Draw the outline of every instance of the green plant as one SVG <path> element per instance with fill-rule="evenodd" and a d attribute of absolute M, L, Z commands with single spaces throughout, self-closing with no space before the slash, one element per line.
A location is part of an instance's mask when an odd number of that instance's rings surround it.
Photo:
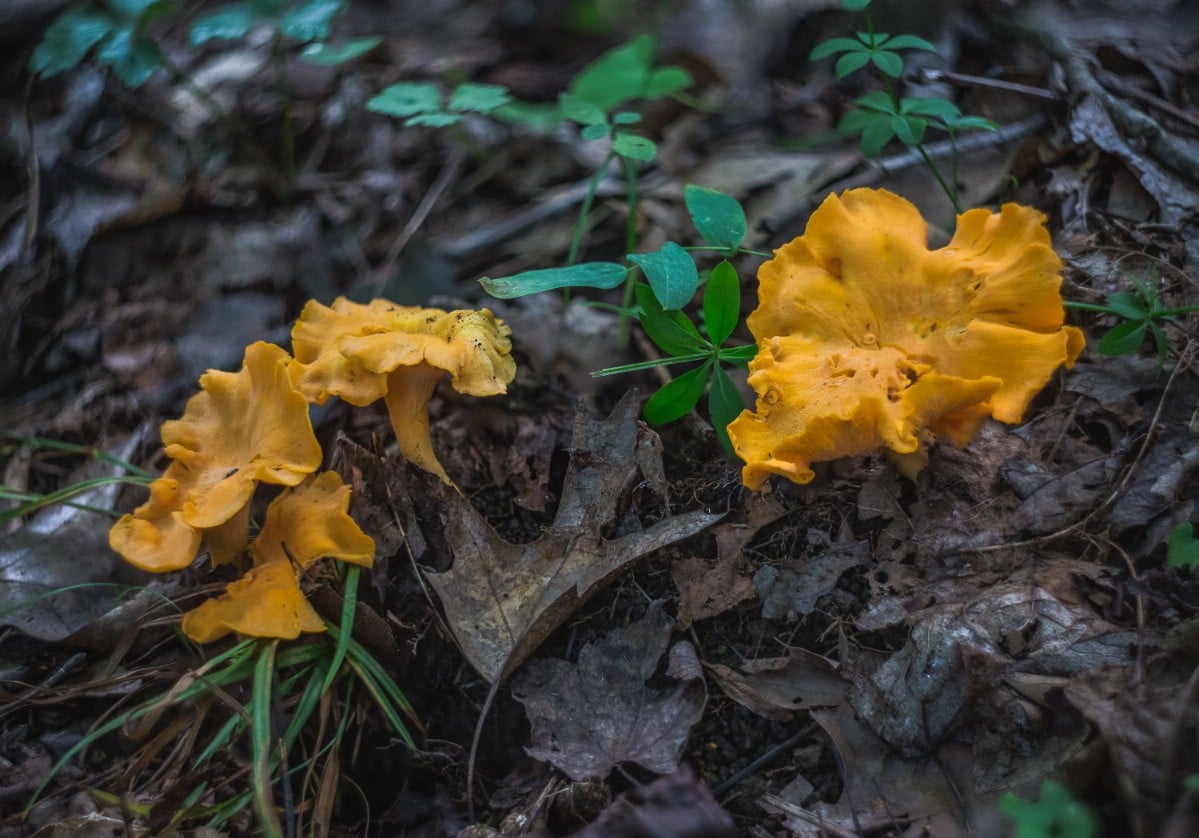
<path fill-rule="evenodd" d="M 279 641 L 246 637 L 179 679 L 172 688 L 106 719 L 62 755 L 26 806 L 32 808 L 54 776 L 71 760 L 106 736 L 124 728 L 147 735 L 169 711 L 189 710 L 196 718 L 169 757 L 183 776 L 205 777 L 203 770 L 218 754 L 231 755 L 243 739 L 249 744 L 250 763 L 230 779 L 249 776 L 248 788 L 230 793 L 206 777 L 190 789 L 171 814 L 169 831 L 184 822 L 200 822 L 219 830 L 240 812 L 251 806 L 263 835 L 282 836 L 284 832 L 273 797 L 275 787 L 290 795 L 293 776 L 304 770 L 309 780 L 336 768 L 337 753 L 347 730 L 355 688 L 365 689 L 394 733 L 409 747 L 416 746 L 403 717 L 420 727 L 410 703 L 380 663 L 351 636 L 360 568 L 348 567 L 345 577 L 345 592 L 339 624 L 327 623 L 327 633 L 284 644 Z M 137 758 L 144 765 L 176 738 L 151 737 Z M 342 682 L 340 711 L 333 707 L 335 685 Z M 212 718 L 214 708 L 225 706 L 231 710 L 223 720 Z M 217 790 L 219 803 L 202 805 L 200 801 Z M 134 814 L 150 815 L 150 808 L 133 805 Z M 240 690 L 246 696 L 243 704 L 233 700 Z M 337 721 L 331 733 L 327 730 L 330 718 Z M 295 753 L 302 740 L 305 745 L 298 759 Z M 290 715 L 279 713 L 285 705 Z"/>
<path fill-rule="evenodd" d="M 406 82 L 390 85 L 367 102 L 368 110 L 403 119 L 406 126 L 444 127 L 455 124 L 469 113 L 488 114 L 513 100 L 505 86 L 473 83 L 463 83 L 454 88 L 446 100 L 436 84 Z"/>
<path fill-rule="evenodd" d="M 1053 780 L 1045 780 L 1041 785 L 1039 801 L 1031 801 L 1023 799 L 1010 792 L 1003 795 L 998 804 L 1000 811 L 1014 822 L 1016 838 L 1091 838 L 1099 833 L 1098 821 L 1093 811 L 1084 804 L 1076 800 L 1068 788 Z"/>
<path fill-rule="evenodd" d="M 891 140 L 896 139 L 917 152 L 951 202 L 957 215 L 962 213 L 956 187 L 956 153 L 953 158 L 951 178 L 947 181 L 923 145 L 926 129 L 933 128 L 947 132 L 952 143 L 960 131 L 977 129 L 995 130 L 997 126 L 986 118 L 963 115 L 955 103 L 939 98 L 911 98 L 900 96 L 896 84 L 905 69 L 901 52 L 912 49 L 936 52 L 936 47 L 925 39 L 909 34 L 891 35 L 874 31 L 870 0 L 843 0 L 842 5 L 847 11 L 864 13 L 865 31 L 856 32 L 856 38 L 836 37 L 818 44 L 808 56 L 813 62 L 838 55 L 834 68 L 836 78 L 842 79 L 870 64 L 878 73 L 884 88 L 868 92 L 855 100 L 856 107 L 842 117 L 837 129 L 844 136 L 859 136 L 863 154 L 875 158 Z"/>
<path fill-rule="evenodd" d="M 101 64 L 109 67 L 121 82 L 133 89 L 145 83 L 154 72 L 164 66 L 163 54 L 157 43 L 146 31 L 149 24 L 174 10 L 174 0 L 104 0 L 103 4 L 90 3 L 70 8 L 49 25 L 29 61 L 29 68 L 39 76 L 50 77 L 74 68 L 91 54 Z"/>
<path fill-rule="evenodd" d="M 199 17 L 191 27 L 189 39 L 194 47 L 213 39 L 242 39 L 254 26 L 268 26 L 279 35 L 302 44 L 324 41 L 329 37 L 333 19 L 345 9 L 346 0 L 243 0 L 220 7 Z"/>
<path fill-rule="evenodd" d="M 567 287 L 610 289 L 625 283 L 624 304 L 614 307 L 624 317 L 634 317 L 667 357 L 599 370 L 592 375 L 601 376 L 694 362 L 699 365 L 666 384 L 651 397 L 645 407 L 645 419 L 656 424 L 671 422 L 690 412 L 709 389 L 709 408 L 716 433 L 726 451 L 733 452 L 725 427 L 745 406 L 724 365 L 745 366 L 757 352 L 756 344 L 725 346 L 741 320 L 740 280 L 734 266 L 725 258 L 707 273 L 702 306 L 703 323 L 697 326 L 682 310 L 694 297 L 702 281 L 691 252 L 712 252 L 728 258 L 741 254 L 767 256 L 741 247 L 747 231 L 745 214 L 737 200 L 714 190 L 687 184 L 683 195 L 692 221 L 706 246 L 686 247 L 670 241 L 656 252 L 627 254 L 628 265 L 612 262 L 588 262 L 560 268 L 534 270 L 499 278 L 484 277 L 479 282 L 490 295 L 505 299 Z M 646 283 L 636 282 L 638 271 L 646 277 Z"/>
<path fill-rule="evenodd" d="M 1199 305 L 1176 307 L 1164 306 L 1153 281 L 1129 275 L 1134 290 L 1115 292 L 1109 295 L 1105 304 L 1097 304 L 1069 301 L 1064 304 L 1069 308 L 1116 316 L 1125 321 L 1107 331 L 1097 345 L 1098 351 L 1109 356 L 1121 356 L 1137 350 L 1148 335 L 1152 334 L 1160 364 L 1164 364 L 1169 351 L 1169 341 L 1162 324 L 1173 322 L 1176 317 L 1199 310 Z"/>

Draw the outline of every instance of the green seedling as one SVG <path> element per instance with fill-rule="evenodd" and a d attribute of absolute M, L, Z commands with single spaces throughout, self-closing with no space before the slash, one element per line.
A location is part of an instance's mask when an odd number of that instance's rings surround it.
<path fill-rule="evenodd" d="M 614 308 L 624 316 L 635 317 L 652 341 L 667 354 L 662 359 L 608 368 L 592 374 L 601 376 L 637 371 L 659 366 L 695 363 L 699 365 L 668 383 L 651 397 L 645 407 L 646 420 L 656 424 L 671 422 L 690 412 L 708 389 L 711 420 L 725 451 L 733 451 L 725 428 L 745 406 L 724 366 L 744 366 L 756 355 L 757 345 L 724 346 L 741 321 L 740 281 L 734 266 L 725 258 L 709 272 L 703 296 L 701 329 L 681 310 L 692 301 L 702 282 L 692 252 L 708 252 L 730 257 L 742 254 L 769 256 L 741 247 L 748 229 L 744 211 L 736 200 L 720 192 L 688 184 L 683 195 L 690 217 L 705 245 L 686 248 L 671 241 L 655 252 L 627 254 L 628 265 L 614 262 L 588 262 L 561 268 L 535 270 L 498 278 L 484 277 L 479 282 L 490 295 L 505 299 L 562 288 L 611 289 L 625 283 L 624 303 Z M 644 275 L 646 283 L 636 282 L 638 272 Z"/>
<path fill-rule="evenodd" d="M 1099 833 L 1098 821 L 1093 811 L 1084 804 L 1076 800 L 1068 788 L 1053 780 L 1044 780 L 1040 790 L 1040 799 L 1036 801 L 1025 800 L 1010 792 L 1001 797 L 998 804 L 1000 811 L 1015 823 L 1015 838 L 1091 838 Z"/>
<path fill-rule="evenodd" d="M 99 63 L 110 68 L 115 76 L 129 88 L 137 88 L 146 82 L 154 72 L 164 66 L 164 57 L 159 45 L 146 31 L 149 24 L 175 10 L 173 0 L 106 0 L 101 4 L 91 3 L 70 8 L 50 24 L 30 57 L 29 68 L 40 77 L 50 77 L 74 68 L 90 55 Z"/>
<path fill-rule="evenodd" d="M 953 156 L 951 178 L 947 181 L 924 147 L 924 135 L 929 128 L 943 130 L 953 142 L 958 132 L 968 130 L 994 130 L 998 127 L 986 118 L 963 115 L 955 103 L 939 98 L 912 98 L 900 96 L 896 84 L 904 70 L 903 51 L 916 50 L 936 52 L 936 47 L 925 39 L 909 34 L 891 35 L 874 31 L 870 0 L 843 0 L 842 7 L 848 11 L 863 13 L 866 31 L 857 32 L 855 38 L 834 38 L 818 44 L 809 55 L 810 60 L 816 61 L 837 56 L 833 71 L 840 80 L 870 65 L 882 80 L 883 89 L 869 92 L 855 100 L 855 108 L 847 112 L 838 124 L 838 133 L 847 136 L 859 136 L 862 152 L 869 158 L 875 158 L 890 141 L 897 140 L 916 151 L 949 199 L 958 215 L 962 212 L 956 188 L 956 152 Z"/>
<path fill-rule="evenodd" d="M 1096 304 L 1068 301 L 1064 305 L 1069 308 L 1116 316 L 1124 321 L 1106 332 L 1100 340 L 1097 347 L 1101 353 L 1112 357 L 1120 356 L 1136 351 L 1144 342 L 1147 336 L 1152 335 L 1160 365 L 1164 365 L 1169 351 L 1169 340 L 1162 324 L 1173 322 L 1176 317 L 1198 311 L 1199 306 L 1167 307 L 1163 305 L 1154 283 L 1134 276 L 1129 276 L 1134 290 L 1111 293 L 1105 304 Z"/>
<path fill-rule="evenodd" d="M 255 27 L 268 27 L 283 37 L 301 44 L 325 41 L 330 36 L 333 19 L 346 8 L 346 0 L 244 0 L 215 9 L 199 17 L 191 27 L 189 41 L 195 47 L 214 39 L 235 40 L 244 37 Z"/>
<path fill-rule="evenodd" d="M 217 756 L 238 753 L 240 741 L 249 745 L 248 788 L 231 793 L 203 778 L 172 813 L 168 833 L 185 822 L 200 823 L 219 831 L 243 810 L 253 810 L 262 835 L 285 835 L 274 799 L 275 788 L 290 796 L 295 775 L 318 778 L 345 737 L 356 689 L 364 689 L 397 737 L 409 747 L 416 747 L 407 723 L 421 726 L 404 694 L 379 661 L 351 637 L 360 567 L 347 567 L 343 607 L 338 624 L 327 623 L 327 633 L 288 643 L 247 637 L 187 674 L 167 691 L 109 717 L 63 754 L 27 804 L 28 812 L 63 766 L 104 737 L 124 728 L 147 734 L 168 711 L 188 711 L 198 716 L 184 747 L 176 748 L 170 756 L 179 775 L 206 776 L 202 769 Z M 343 703 L 335 729 L 329 734 L 323 721 L 337 697 Z M 224 720 L 211 718 L 215 709 L 235 704 Z M 160 748 L 171 743 L 156 736 L 146 747 Z M 237 706 L 232 697 L 242 691 L 248 694 L 245 703 Z M 151 809 L 133 804 L 132 812 L 149 816 Z M 201 805 L 203 798 L 216 796 L 220 803 Z M 279 708 L 287 706 L 291 715 L 281 718 Z M 149 752 L 142 757 L 147 762 L 155 756 Z"/>
<path fill-rule="evenodd" d="M 455 124 L 468 114 L 474 113 L 487 115 L 513 100 L 505 87 L 498 85 L 471 83 L 459 84 L 445 99 L 438 87 L 432 84 L 407 82 L 390 85 L 367 102 L 368 110 L 403 119 L 406 126 L 444 127 Z"/>

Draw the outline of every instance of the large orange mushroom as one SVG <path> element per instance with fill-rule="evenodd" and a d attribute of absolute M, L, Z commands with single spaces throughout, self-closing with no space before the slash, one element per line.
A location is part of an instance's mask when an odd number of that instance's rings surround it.
<path fill-rule="evenodd" d="M 294 486 L 319 467 L 322 456 L 310 422 L 308 401 L 293 386 L 287 369 L 291 359 L 283 348 L 260 341 L 246 348 L 242 369 L 235 373 L 209 371 L 200 378 L 201 391 L 189 399 L 182 418 L 163 423 L 162 438 L 167 456 L 173 460 L 163 476 L 150 485 L 150 500 L 122 518 L 110 529 L 109 544 L 129 562 L 145 570 L 160 572 L 182 569 L 193 561 L 202 536 L 216 564 L 231 561 L 244 549 L 248 539 L 249 502 L 257 482 Z"/>
<path fill-rule="evenodd" d="M 756 490 L 774 473 L 803 484 L 814 478 L 811 463 L 887 448 L 910 475 L 925 463 L 925 442 L 938 435 L 966 445 L 988 416 L 1013 424 L 1060 365 L 1071 366 L 1085 343 L 1081 331 L 1065 325 L 1060 292 L 1060 261 L 1052 249 L 1042 214 L 1028 207 L 1007 203 L 998 214 L 979 208 L 962 214 L 950 244 L 932 252 L 927 247 L 927 225 L 911 203 L 885 190 L 856 189 L 828 197 L 812 215 L 804 235 L 784 246 L 760 270 L 759 306 L 747 322 L 761 349 L 750 367 L 749 383 L 758 394 L 756 412 L 744 411 L 727 429 L 738 455 L 744 460 L 743 482 Z"/>
<path fill-rule="evenodd" d="M 339 297 L 330 308 L 312 300 L 305 306 L 292 332 L 295 361 L 291 367 L 294 384 L 311 400 L 322 405 L 331 395 L 361 407 L 383 398 L 402 455 L 411 462 L 451 483 L 433 450 L 429 427 L 428 404 L 437 383 L 448 374 L 453 388 L 467 395 L 488 396 L 504 393 L 515 374 L 515 364 L 510 354 L 510 329 L 487 309 L 446 311 L 440 309 L 400 306 L 380 298 L 364 305 Z"/>

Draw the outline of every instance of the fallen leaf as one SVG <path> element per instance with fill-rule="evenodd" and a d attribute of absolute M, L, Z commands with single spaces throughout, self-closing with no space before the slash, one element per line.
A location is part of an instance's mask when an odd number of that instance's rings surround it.
<path fill-rule="evenodd" d="M 543 535 L 531 544 L 513 544 L 501 538 L 470 502 L 450 490 L 441 492 L 448 509 L 444 536 L 454 560 L 448 571 L 426 575 L 442 603 L 448 623 L 468 662 L 490 682 L 511 672 L 585 600 L 633 562 L 655 550 L 698 533 L 720 519 L 723 515 L 697 511 L 667 517 L 642 530 L 634 515 L 621 515 L 621 500 L 648 482 L 649 488 L 664 496 L 660 443 L 656 435 L 636 419 L 640 401 L 632 394 L 624 396 L 609 420 L 593 420 L 580 411 L 575 423 L 570 461 L 555 519 Z M 606 526 L 617 523 L 625 530 L 611 538 L 603 536 Z"/>
<path fill-rule="evenodd" d="M 77 634 L 78 646 L 103 648 L 104 640 L 80 631 L 109 614 L 120 615 L 119 626 L 107 626 L 117 633 L 104 632 L 103 637 L 111 640 L 139 618 L 153 603 L 162 601 L 161 586 L 153 575 L 135 570 L 110 549 L 106 538 L 113 519 L 82 507 L 113 508 L 121 484 L 111 483 L 98 486 L 73 498 L 74 505 L 59 504 L 42 510 L 18 532 L 7 535 L 0 550 L 0 625 L 11 626 L 34 638 L 51 642 L 63 641 Z M 72 482 L 118 474 L 121 469 L 94 458 L 70 478 Z M 136 447 L 139 434 L 134 434 L 114 455 L 126 459 Z M 143 589 L 132 601 L 127 595 L 131 589 Z"/>
<path fill-rule="evenodd" d="M 725 521 L 713 529 L 716 545 L 716 559 L 695 558 L 676 561 L 671 564 L 671 575 L 679 591 L 678 622 L 680 629 L 685 629 L 696 621 L 721 614 L 755 595 L 756 591 L 752 578 L 748 571 L 750 564 L 742 550 L 761 529 L 782 517 L 788 511 L 772 495 L 752 494 L 747 499 L 736 520 Z"/>
<path fill-rule="evenodd" d="M 632 761 L 660 775 L 675 772 L 691 727 L 700 719 L 706 700 L 706 686 L 696 667 L 692 677 L 661 689 L 646 686 L 667 648 L 674 622 L 656 601 L 643 618 L 582 648 L 577 665 L 558 659 L 533 660 L 512 678 L 513 696 L 524 705 L 532 727 L 531 756 L 550 763 L 574 780 L 604 777 L 619 764 Z M 673 666 L 677 658 L 696 657 L 689 643 L 680 641 L 670 655 Z"/>
<path fill-rule="evenodd" d="M 836 706 L 843 702 L 848 683 L 840 673 L 836 664 L 817 654 L 798 647 L 789 648 L 787 657 L 759 659 L 748 662 L 740 672 L 720 664 L 706 664 L 707 668 L 720 688 L 733 700 L 761 716 L 776 721 L 788 721 L 793 717 L 794 711 Z"/>
<path fill-rule="evenodd" d="M 811 614 L 820 598 L 835 588 L 842 574 L 851 568 L 870 563 L 870 546 L 868 541 L 856 541 L 846 528 L 833 543 L 822 531 L 809 530 L 809 542 L 824 541 L 829 547 L 817 556 L 785 561 L 778 567 L 764 565 L 755 575 L 753 580 L 763 604 L 762 616 L 767 619 L 782 619 L 793 613 L 801 615 Z"/>
<path fill-rule="evenodd" d="M 621 795 L 590 824 L 579 831 L 572 833 L 573 838 L 643 838 L 647 836 L 673 836 L 677 838 L 730 838 L 739 833 L 732 818 L 717 802 L 706 784 L 696 778 L 691 768 L 684 765 L 671 775 L 660 778 L 645 786 L 637 787 Z"/>

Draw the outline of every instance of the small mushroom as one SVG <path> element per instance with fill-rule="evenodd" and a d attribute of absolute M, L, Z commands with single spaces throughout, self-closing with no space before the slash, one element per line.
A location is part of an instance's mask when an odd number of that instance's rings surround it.
<path fill-rule="evenodd" d="M 258 482 L 294 486 L 319 467 L 322 455 L 310 423 L 308 401 L 293 386 L 287 369 L 291 359 L 283 348 L 260 341 L 247 347 L 242 369 L 236 373 L 209 371 L 200 378 L 201 391 L 189 399 L 182 418 L 163 423 L 162 438 L 167 456 L 173 461 L 162 477 L 151 485 L 151 498 L 131 514 L 123 516 L 110 531 L 110 546 L 134 565 L 155 572 L 181 569 L 192 563 L 202 534 L 216 564 L 233 560 L 247 545 L 248 503 Z"/>
<path fill-rule="evenodd" d="M 755 490 L 773 473 L 803 484 L 814 478 L 810 463 L 888 448 L 909 476 L 925 464 L 924 444 L 939 435 L 965 446 L 988 416 L 1010 423 L 1019 421 L 1028 404 L 1060 365 L 1071 366 L 1084 346 L 1081 331 L 1063 324 L 1060 269 L 1040 212 L 1010 203 L 996 213 L 977 208 L 960 215 L 953 240 L 939 251 L 927 249 L 927 226 L 913 205 L 886 190 L 857 189 L 829 196 L 811 216 L 805 234 L 783 247 L 760 270 L 759 307 L 747 320 L 761 350 L 750 366 L 749 382 L 758 394 L 756 412 L 744 411 L 727 429 L 744 462 L 743 482 Z"/>
<path fill-rule="evenodd" d="M 330 308 L 312 300 L 305 306 L 292 332 L 295 361 L 291 368 L 295 386 L 311 400 L 322 405 L 330 395 L 362 407 L 383 397 L 402 454 L 407 460 L 453 485 L 433 451 L 429 427 L 428 404 L 436 385 L 448 372 L 453 389 L 468 395 L 489 396 L 504 393 L 515 374 L 515 364 L 510 354 L 510 329 L 487 309 L 446 311 L 440 309 L 399 306 L 380 298 L 363 305 L 339 297 Z"/>
<path fill-rule="evenodd" d="M 185 615 L 181 627 L 190 638 L 201 643 L 213 642 L 233 631 L 248 636 L 294 639 L 300 634 L 325 631 L 324 623 L 309 604 L 300 587 L 301 576 L 321 558 L 330 558 L 368 567 L 374 562 L 375 544 L 349 516 L 350 490 L 335 472 L 325 472 L 281 493 L 268 507 L 262 530 L 249 547 L 254 565 L 242 578 L 228 585 L 224 594 L 203 603 Z"/>

